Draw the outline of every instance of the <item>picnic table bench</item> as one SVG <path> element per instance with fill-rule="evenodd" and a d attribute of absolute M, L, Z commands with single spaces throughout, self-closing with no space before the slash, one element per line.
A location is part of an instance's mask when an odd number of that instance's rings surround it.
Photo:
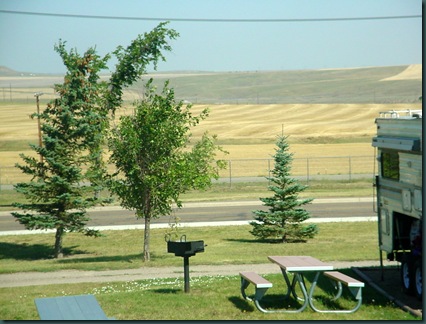
<path fill-rule="evenodd" d="M 43 298 L 36 298 L 35 303 L 39 314 L 40 320 L 108 320 L 114 318 L 108 318 L 93 295 L 78 295 L 76 296 L 67 296 Z"/>
<path fill-rule="evenodd" d="M 262 298 L 268 289 L 272 287 L 272 283 L 267 280 L 254 272 L 240 272 L 241 280 L 241 291 L 243 298 L 254 301 L 256 307 L 262 312 L 268 312 L 260 306 L 259 302 Z M 253 299 L 247 296 L 245 292 L 246 288 L 252 283 L 255 287 L 255 293 Z"/>
<path fill-rule="evenodd" d="M 344 310 L 321 310 L 317 308 L 311 303 L 311 307 L 317 312 L 326 313 L 350 313 L 354 312 L 359 309 L 362 303 L 362 289 L 365 285 L 364 283 L 349 276 L 344 274 L 337 271 L 328 271 L 324 272 L 324 276 L 330 278 L 337 290 L 333 300 L 336 300 L 341 297 L 343 289 L 342 284 L 346 286 L 349 290 L 357 302 L 357 303 L 352 309 Z"/>

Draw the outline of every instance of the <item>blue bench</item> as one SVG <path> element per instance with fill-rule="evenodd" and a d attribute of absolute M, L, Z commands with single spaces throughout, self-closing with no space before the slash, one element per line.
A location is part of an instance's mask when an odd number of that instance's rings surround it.
<path fill-rule="evenodd" d="M 40 320 L 109 320 L 96 299 L 94 295 L 79 295 L 75 296 L 68 296 L 44 298 L 36 298 L 35 303 L 39 314 Z"/>

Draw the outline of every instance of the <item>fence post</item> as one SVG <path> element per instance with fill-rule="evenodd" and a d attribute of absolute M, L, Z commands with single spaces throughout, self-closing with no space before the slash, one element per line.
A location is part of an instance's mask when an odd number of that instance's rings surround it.
<path fill-rule="evenodd" d="M 271 159 L 268 159 L 268 185 L 270 184 L 270 180 L 269 179 L 271 176 L 271 169 L 270 165 Z"/>
<path fill-rule="evenodd" d="M 310 176 L 309 171 L 310 171 L 309 168 L 309 158 L 307 158 L 307 173 L 306 171 L 307 177 L 307 182 L 309 185 L 309 174 Z"/>
<path fill-rule="evenodd" d="M 231 160 L 228 160 L 229 172 L 229 182 L 231 188 L 232 186 L 232 171 Z"/>
<path fill-rule="evenodd" d="M 351 156 L 349 156 L 349 181 L 351 182 L 352 179 L 351 174 Z"/>

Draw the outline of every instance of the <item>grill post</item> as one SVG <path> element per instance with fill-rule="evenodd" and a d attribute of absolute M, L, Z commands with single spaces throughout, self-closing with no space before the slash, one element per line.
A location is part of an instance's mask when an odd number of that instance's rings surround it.
<path fill-rule="evenodd" d="M 189 266 L 189 258 L 188 256 L 184 256 L 183 258 L 184 262 L 184 289 L 185 293 L 189 293 L 190 291 Z"/>

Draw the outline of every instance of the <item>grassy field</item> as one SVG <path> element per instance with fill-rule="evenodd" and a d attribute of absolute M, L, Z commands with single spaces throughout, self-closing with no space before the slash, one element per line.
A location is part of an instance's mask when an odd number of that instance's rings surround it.
<path fill-rule="evenodd" d="M 372 155 L 371 138 L 375 132 L 374 120 L 380 111 L 399 109 L 401 105 L 353 105 L 222 105 L 210 106 L 211 112 L 210 117 L 192 130 L 194 138 L 199 138 L 205 131 L 218 135 L 219 143 L 230 153 L 225 158 L 230 159 L 269 158 L 274 152 L 276 137 L 281 134 L 289 135 L 289 141 L 295 158 L 326 156 Z M 19 161 L 19 153 L 24 152 L 28 153 L 28 143 L 37 143 L 37 121 L 29 118 L 30 114 L 34 112 L 34 104 L 1 104 L 2 117 L 0 121 L 0 148 L 1 166 L 12 166 Z M 193 108 L 194 113 L 199 112 L 204 106 L 198 105 Z M 411 109 L 421 109 L 421 104 L 412 104 Z M 127 109 L 123 114 L 131 110 Z"/>
<path fill-rule="evenodd" d="M 29 320 L 38 318 L 33 298 L 82 294 L 95 294 L 106 314 L 120 320 L 150 319 L 173 320 L 203 319 L 214 320 L 236 319 L 241 320 L 345 320 L 411 320 L 415 318 L 397 307 L 367 285 L 363 292 L 363 306 L 355 314 L 318 314 L 309 309 L 300 314 L 262 314 L 250 303 L 241 298 L 239 290 L 239 276 L 207 276 L 191 278 L 191 292 L 186 294 L 182 292 L 183 279 L 154 279 L 125 282 L 87 283 L 7 288 L 0 288 L 0 319 Z M 70 234 L 65 237 L 64 243 L 67 257 L 60 260 L 50 259 L 54 234 L 40 234 L 20 236 L 2 236 L 0 246 L 0 272 L 5 273 L 24 271 L 90 270 L 124 269 L 129 268 L 181 266 L 182 260 L 167 252 L 164 240 L 164 229 L 153 229 L 151 236 L 152 262 L 142 263 L 142 230 L 116 231 L 104 231 L 105 236 L 97 239 L 86 237 L 80 234 Z M 305 243 L 269 244 L 257 241 L 249 232 L 251 226 L 238 226 L 189 228 L 183 229 L 191 240 L 203 239 L 208 246 L 204 252 L 191 259 L 191 265 L 237 264 L 266 263 L 266 255 L 311 255 L 326 261 L 377 260 L 377 226 L 375 222 L 353 223 L 319 223 L 319 235 Z M 265 275 L 274 285 L 265 298 L 266 307 L 281 307 L 284 290 L 282 276 L 275 274 Z M 319 307 L 329 304 L 329 297 L 320 288 L 315 296 Z M 346 293 L 341 304 L 334 307 L 354 305 Z M 320 281 L 319 286 L 330 293 L 331 287 Z M 352 276 L 357 276 L 348 269 L 344 271 Z M 329 252 L 333 245 L 333 253 Z"/>
<path fill-rule="evenodd" d="M 7 288 L 0 288 L 0 317 L 5 320 L 37 320 L 38 316 L 34 303 L 34 298 L 86 294 L 91 294 L 95 295 L 105 313 L 110 317 L 120 320 L 252 320 L 306 320 L 310 321 L 315 320 L 353 320 L 357 321 L 376 320 L 400 321 L 405 320 L 420 320 L 397 307 L 377 292 L 367 285 L 363 290 L 363 303 L 360 309 L 352 314 L 321 314 L 313 312 L 309 307 L 301 313 L 295 314 L 264 314 L 258 311 L 251 302 L 243 300 L 240 293 L 240 280 L 239 276 L 208 276 L 191 278 L 191 293 L 182 292 L 183 279 L 155 279 L 125 282 L 91 283 L 69 284 L 42 286 Z M 354 303 L 346 292 L 340 299 L 338 304 L 331 301 L 330 293 L 332 289 L 328 283 L 320 279 L 315 295 L 317 307 L 353 307 Z M 264 276 L 273 283 L 274 287 L 270 289 L 263 299 L 263 305 L 267 308 L 282 308 L 285 304 L 283 300 L 284 288 L 282 276 L 275 274 Z M 347 269 L 342 271 L 354 277 L 354 273 Z M 299 307 L 293 302 L 292 307 Z"/>
<path fill-rule="evenodd" d="M 231 183 L 225 182 L 212 184 L 211 188 L 201 191 L 191 191 L 186 193 L 181 196 L 182 202 L 196 202 L 244 200 L 257 200 L 261 197 L 268 197 L 272 195 L 268 188 L 268 183 L 266 180 L 255 182 L 239 182 Z M 307 197 L 316 199 L 323 198 L 350 197 L 373 197 L 373 179 L 364 178 L 349 181 L 315 180 L 309 182 L 307 190 L 301 193 L 300 197 Z M 13 202 L 25 202 L 24 196 L 11 189 L 2 189 L 0 192 L 0 211 L 9 211 L 17 209 L 11 206 Z M 109 192 L 105 190 L 100 194 L 105 197 L 109 197 Z M 112 205 L 119 205 L 119 200 L 115 196 Z M 308 184 L 302 180 L 301 183 Z"/>
<path fill-rule="evenodd" d="M 418 99 L 421 94 L 421 78 L 422 64 L 406 66 L 306 71 L 278 71 L 211 73 L 163 73 L 152 75 L 160 83 L 169 78 L 178 98 L 190 100 L 195 104 L 193 108 L 194 115 L 206 107 L 201 98 L 215 98 L 215 101 L 207 100 L 211 112 L 209 117 L 198 126 L 192 130 L 194 138 L 199 138 L 205 131 L 218 135 L 219 142 L 229 153 L 226 159 L 268 159 L 274 152 L 275 138 L 283 133 L 290 136 L 289 141 L 295 158 L 322 156 L 372 156 L 371 138 L 375 132 L 374 120 L 380 111 L 396 109 L 422 109 Z M 0 84 L 3 93 L 0 97 L 0 108 L 2 116 L 0 120 L 0 167 L 11 167 L 20 160 L 18 156 L 22 152 L 33 154 L 28 149 L 28 143 L 38 143 L 37 121 L 28 117 L 36 111 L 34 92 L 41 91 L 45 93 L 41 98 L 40 107 L 42 110 L 46 102 L 55 96 L 52 88 L 53 84 L 63 82 L 60 76 L 0 76 Z M 141 84 L 126 90 L 127 105 L 119 111 L 117 115 L 132 113 L 130 101 L 141 98 Z M 237 102 L 221 103 L 222 99 L 228 97 L 248 99 Z M 263 101 L 252 101 L 253 96 L 262 97 Z M 198 96 L 200 100 L 192 100 L 193 96 Z M 375 96 L 377 100 L 372 100 L 371 93 Z"/>
<path fill-rule="evenodd" d="M 218 135 L 219 143 L 226 145 L 254 145 L 273 144 L 277 136 L 282 134 L 289 135 L 291 144 L 342 144 L 342 148 L 346 143 L 364 143 L 367 147 L 370 143 L 371 137 L 375 132 L 375 125 L 374 120 L 381 111 L 397 109 L 421 109 L 421 102 L 408 107 L 395 104 L 323 104 L 316 105 L 304 104 L 252 105 L 210 105 L 210 116 L 192 131 L 194 137 L 198 139 L 205 131 Z M 0 151 L 18 151 L 24 149 L 27 141 L 36 143 L 38 139 L 37 122 L 29 117 L 37 109 L 33 103 L 25 104 L 11 104 L 1 103 L 0 107 L 2 114 L 0 121 Z M 192 110 L 195 115 L 207 106 L 205 105 L 195 105 Z M 128 107 L 120 112 L 122 114 L 131 113 L 132 109 Z M 263 157 L 266 155 L 257 155 L 256 157 Z M 305 154 L 310 154 L 309 149 Z"/>
<path fill-rule="evenodd" d="M 142 81 L 134 85 L 125 91 L 125 100 L 131 101 L 143 98 L 143 85 L 149 77 L 154 77 L 154 84 L 161 88 L 166 79 L 170 80 L 170 85 L 174 88 L 177 98 L 190 101 L 196 104 L 200 103 L 215 104 L 291 104 L 295 103 L 314 104 L 357 103 L 409 103 L 418 102 L 418 98 L 422 92 L 422 63 L 406 66 L 371 67 L 359 68 L 314 70 L 230 72 L 205 72 L 201 71 L 152 73 L 144 77 Z M 41 101 L 54 98 L 53 84 L 63 82 L 62 77 L 52 75 L 22 76 L 17 72 L 15 76 L 2 74 L 0 69 L 0 98 L 3 102 L 17 100 L 28 102 L 34 102 L 34 92 L 44 91 Z M 102 77 L 108 80 L 108 75 Z"/>
<path fill-rule="evenodd" d="M 372 174 L 374 167 L 374 150 L 370 143 L 375 131 L 374 120 L 380 111 L 400 109 L 401 105 L 365 105 L 361 104 L 307 105 L 299 104 L 297 105 L 218 105 L 210 106 L 211 112 L 209 118 L 192 130 L 194 138 L 199 138 L 205 131 L 218 135 L 219 143 L 230 154 L 226 155 L 221 154 L 217 157 L 233 161 L 231 170 L 234 177 L 255 176 L 266 176 L 269 165 L 267 161 L 254 161 L 256 159 L 270 159 L 274 153 L 276 137 L 282 133 L 289 135 L 290 151 L 294 153 L 295 165 L 294 169 L 295 175 L 305 175 L 307 161 L 297 159 L 333 157 L 366 157 L 368 161 L 354 161 L 351 172 L 356 173 Z M 19 153 L 35 156 L 34 152 L 29 150 L 28 143 L 37 144 L 37 121 L 29 118 L 30 114 L 34 112 L 34 104 L 0 104 L 2 115 L 0 122 L 0 184 L 10 184 L 27 180 L 19 170 L 13 166 L 20 161 Z M 314 163 L 310 162 L 311 174 L 348 174 L 348 161 L 344 159 L 335 160 L 319 159 Z M 230 167 L 221 172 L 221 177 L 229 177 Z M 205 105 L 196 105 L 193 109 L 194 113 L 199 112 Z M 420 109 L 420 104 L 414 104 L 409 107 Z M 130 113 L 131 109 L 127 108 L 120 113 Z M 243 161 L 251 158 L 253 161 Z"/>
<path fill-rule="evenodd" d="M 267 189 L 268 181 L 263 182 L 245 182 L 225 183 L 214 183 L 210 189 L 203 191 L 195 191 L 187 193 L 181 196 L 184 201 L 218 201 L 241 200 L 256 200 L 260 197 L 269 197 L 272 193 Z M 365 178 L 351 181 L 334 181 L 330 180 L 310 181 L 306 190 L 300 194 L 301 197 L 320 198 L 351 197 L 372 197 L 373 193 L 373 189 L 372 185 L 373 179 L 369 179 Z M 302 185 L 308 183 L 301 181 Z"/>
<path fill-rule="evenodd" d="M 156 83 L 160 88 L 165 78 L 170 79 L 170 83 L 179 98 L 188 100 L 194 103 L 200 103 L 217 104 L 221 103 L 234 104 L 246 104 L 303 103 L 312 104 L 353 103 L 378 103 L 415 102 L 422 93 L 421 84 L 422 64 L 408 66 L 378 67 L 343 69 L 280 71 L 224 72 L 220 73 L 176 74 L 155 74 Z M 131 89 L 141 94 L 142 82 Z"/>
<path fill-rule="evenodd" d="M 151 229 L 151 262 L 146 263 L 142 262 L 143 230 L 109 231 L 103 231 L 105 237 L 95 238 L 89 237 L 76 233 L 69 233 L 64 238 L 64 248 L 65 258 L 56 260 L 51 258 L 53 252 L 54 234 L 41 234 L 1 236 L 0 248 L 0 273 L 9 273 L 27 271 L 49 271 L 73 269 L 78 270 L 100 270 L 148 267 L 181 266 L 182 260 L 166 252 L 166 246 L 164 236 L 167 229 Z M 311 255 L 325 261 L 335 261 L 378 260 L 377 243 L 377 222 L 348 223 L 318 223 L 319 234 L 306 243 L 270 244 L 258 240 L 249 233 L 251 226 L 237 226 L 203 227 L 197 228 L 189 227 L 180 229 L 182 234 L 186 234 L 188 240 L 204 240 L 207 245 L 205 253 L 201 253 L 191 260 L 191 264 L 222 264 L 238 264 L 267 263 L 266 255 L 279 255 L 284 253 L 288 255 Z M 329 246 L 333 246 L 334 252 L 330 253 Z M 350 231 L 351 235 L 344 235 Z"/>

